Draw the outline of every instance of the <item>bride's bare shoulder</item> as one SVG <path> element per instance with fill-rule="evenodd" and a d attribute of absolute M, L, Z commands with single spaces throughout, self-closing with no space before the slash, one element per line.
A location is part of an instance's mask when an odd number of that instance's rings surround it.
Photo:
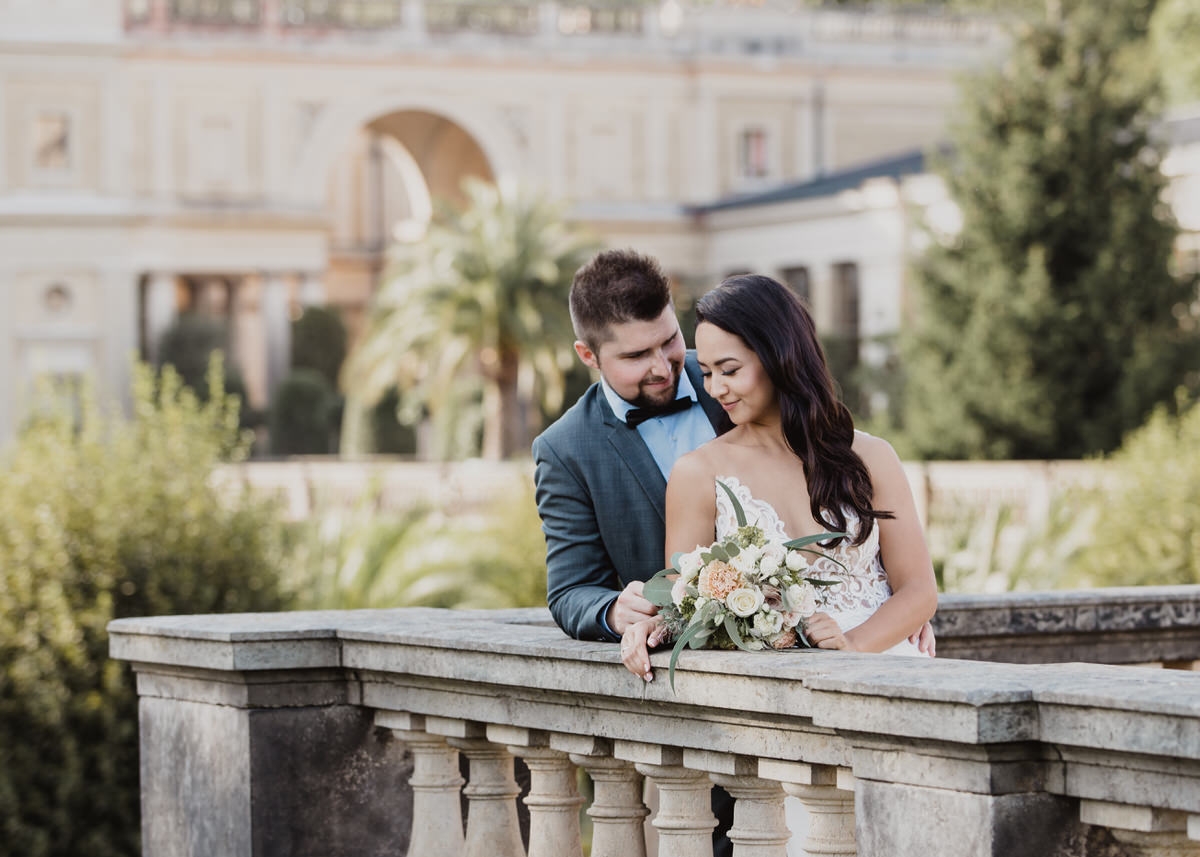
<path fill-rule="evenodd" d="M 722 438 L 718 437 L 703 444 L 694 450 L 680 457 L 676 462 L 671 472 L 671 478 L 674 482 L 678 474 L 681 479 L 692 481 L 711 480 L 715 478 L 717 464 L 722 458 L 721 448 L 723 445 Z"/>

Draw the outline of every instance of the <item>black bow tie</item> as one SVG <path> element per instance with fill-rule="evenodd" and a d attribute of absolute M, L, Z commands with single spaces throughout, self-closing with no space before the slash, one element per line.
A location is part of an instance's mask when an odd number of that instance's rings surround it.
<path fill-rule="evenodd" d="M 629 428 L 635 428 L 641 423 L 649 419 L 677 413 L 689 409 L 695 400 L 688 398 L 678 398 L 664 405 L 639 408 L 634 408 L 628 411 L 625 418 L 626 423 Z"/>

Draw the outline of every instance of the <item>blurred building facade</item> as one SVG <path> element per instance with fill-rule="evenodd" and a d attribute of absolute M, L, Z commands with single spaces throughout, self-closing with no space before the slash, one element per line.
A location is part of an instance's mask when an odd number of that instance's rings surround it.
<path fill-rule="evenodd" d="M 126 390 L 131 354 L 154 359 L 162 335 L 182 313 L 195 311 L 226 321 L 252 404 L 262 407 L 287 369 L 289 321 L 304 304 L 337 305 L 354 331 L 385 264 L 388 245 L 420 236 L 439 198 L 453 198 L 466 175 L 533 186 L 562 199 L 611 246 L 632 246 L 659 257 L 684 288 L 697 292 L 734 270 L 772 272 L 808 297 L 820 327 L 859 340 L 868 361 L 873 338 L 898 328 L 904 305 L 903 269 L 911 238 L 907 205 L 936 206 L 943 193 L 919 153 L 942 139 L 959 72 L 999 55 L 1001 32 L 986 20 L 946 14 L 806 9 L 792 3 L 460 2 L 441 0 L 0 0 L 0 443 L 13 434 L 31 378 L 91 374 L 111 393 Z M 1199 254 L 1200 134 L 1186 129 L 1173 161 L 1191 252 Z"/>

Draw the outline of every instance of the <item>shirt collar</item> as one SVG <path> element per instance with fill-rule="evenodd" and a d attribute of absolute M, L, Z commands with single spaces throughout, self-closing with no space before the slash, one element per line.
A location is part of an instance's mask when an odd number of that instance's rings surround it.
<path fill-rule="evenodd" d="M 627 413 L 635 407 L 617 394 L 608 384 L 605 378 L 601 375 L 600 383 L 606 400 L 619 420 L 625 422 Z M 694 387 L 686 371 L 681 370 L 676 399 L 688 398 L 694 401 L 698 400 Z"/>

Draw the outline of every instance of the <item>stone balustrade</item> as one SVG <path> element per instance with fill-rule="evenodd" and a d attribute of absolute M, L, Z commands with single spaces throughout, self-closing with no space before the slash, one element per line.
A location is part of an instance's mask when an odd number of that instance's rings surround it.
<path fill-rule="evenodd" d="M 1015 660 L 1028 660 L 1044 635 L 1043 653 L 1079 658 L 1087 636 L 1111 659 L 1180 665 L 1198 658 L 1200 586 L 1131 591 L 1039 594 L 1010 598 L 946 598 L 939 613 L 941 657 L 933 661 L 874 655 L 794 650 L 780 653 L 686 652 L 679 659 L 674 693 L 666 680 L 667 652 L 653 655 L 659 679 L 646 685 L 619 665 L 616 645 L 568 640 L 541 609 L 491 612 L 420 609 L 123 619 L 110 624 L 112 655 L 135 666 L 140 697 L 144 849 L 147 857 L 186 855 L 372 855 L 568 857 L 581 854 L 577 768 L 591 777 L 592 857 L 642 857 L 648 846 L 661 857 L 710 854 L 709 787 L 718 783 L 736 798 L 732 839 L 737 857 L 856 854 L 866 857 L 935 857 L 1200 854 L 1200 673 L 1087 663 L 997 663 L 948 658 L 945 653 L 1004 655 L 1000 618 L 1008 609 Z M 807 810 L 803 833 L 793 836 L 785 824 L 790 801 Z M 529 773 L 523 799 L 513 773 L 516 758 Z M 527 846 L 522 844 L 518 800 L 527 814 Z M 647 793 L 656 805 L 646 836 Z"/>

